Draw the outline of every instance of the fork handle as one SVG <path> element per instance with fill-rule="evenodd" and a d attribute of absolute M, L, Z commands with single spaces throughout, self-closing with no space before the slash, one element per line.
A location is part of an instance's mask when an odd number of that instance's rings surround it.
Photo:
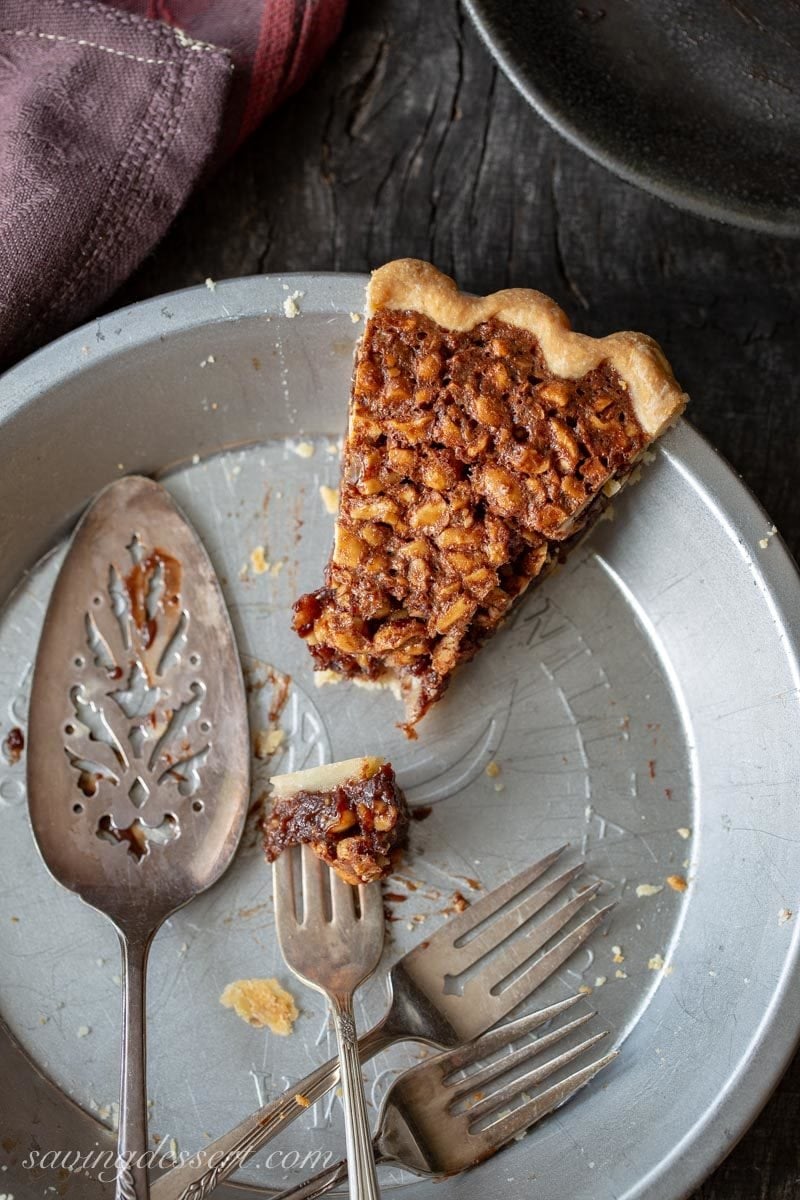
<path fill-rule="evenodd" d="M 330 1000 L 339 1053 L 340 1075 L 343 1097 L 350 1196 L 352 1200 L 376 1200 L 380 1198 L 363 1081 L 354 1016 L 352 992 L 340 994 L 331 994 Z"/>
<path fill-rule="evenodd" d="M 172 1169 L 150 1185 L 151 1200 L 204 1200 L 218 1186 L 260 1149 L 305 1111 L 305 1105 L 300 1105 L 295 1098 L 298 1094 L 312 1104 L 335 1086 L 339 1078 L 339 1062 L 332 1059 L 292 1086 L 284 1093 L 247 1117 L 234 1128 L 205 1147 L 201 1152 Z M 401 1039 L 385 1019 L 359 1039 L 359 1056 L 363 1063 Z"/>
<path fill-rule="evenodd" d="M 295 1187 L 291 1187 L 273 1196 L 271 1200 L 314 1200 L 318 1197 L 326 1194 L 334 1187 L 348 1178 L 348 1166 L 346 1160 L 342 1160 L 337 1163 L 308 1179 L 303 1183 Z"/>

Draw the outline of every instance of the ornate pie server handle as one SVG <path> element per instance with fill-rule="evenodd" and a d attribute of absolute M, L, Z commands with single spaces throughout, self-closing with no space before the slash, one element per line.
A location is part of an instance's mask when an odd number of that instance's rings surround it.
<path fill-rule="evenodd" d="M 252 1114 L 232 1130 L 204 1148 L 199 1155 L 174 1168 L 152 1184 L 150 1190 L 151 1200 L 204 1200 L 221 1183 L 244 1164 L 250 1157 L 305 1111 L 305 1107 L 297 1103 L 295 1096 L 301 1095 L 313 1104 L 339 1081 L 338 1060 L 332 1059 L 296 1084 L 287 1092 Z M 397 1033 L 390 1033 L 383 1022 L 361 1037 L 358 1046 L 360 1062 L 366 1062 L 399 1039 Z"/>
<path fill-rule="evenodd" d="M 145 1016 L 145 975 L 150 939 L 127 938 L 120 934 L 123 957 L 123 1022 L 121 1060 L 120 1110 L 115 1177 L 115 1200 L 149 1200 L 147 1169 L 141 1158 L 147 1147 Z"/>

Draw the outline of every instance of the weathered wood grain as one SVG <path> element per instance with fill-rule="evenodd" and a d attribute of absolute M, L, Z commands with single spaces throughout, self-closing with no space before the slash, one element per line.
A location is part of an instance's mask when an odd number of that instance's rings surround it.
<path fill-rule="evenodd" d="M 800 297 L 800 244 L 723 226 L 680 211 L 616 179 L 550 131 L 499 72 L 455 0 L 352 0 L 345 32 L 329 61 L 308 88 L 265 124 L 230 164 L 195 196 L 162 245 L 115 299 L 113 306 L 201 281 L 266 271 L 367 269 L 404 254 L 427 257 L 475 292 L 511 285 L 533 285 L 555 296 L 582 330 L 596 334 L 620 328 L 644 329 L 662 342 L 684 387 L 692 394 L 691 419 L 743 475 L 795 553 L 800 552 L 800 345 L 797 311 Z M 800 1194 L 800 1066 L 797 1060 L 757 1123 L 694 1200 L 795 1200 Z"/>

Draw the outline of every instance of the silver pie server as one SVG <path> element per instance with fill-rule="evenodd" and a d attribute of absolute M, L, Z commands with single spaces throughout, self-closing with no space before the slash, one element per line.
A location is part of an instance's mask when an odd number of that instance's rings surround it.
<path fill-rule="evenodd" d="M 127 477 L 107 487 L 92 503 L 75 531 L 47 610 L 34 670 L 29 717 L 28 798 L 34 835 L 44 862 L 55 879 L 112 920 L 119 935 L 123 958 L 123 1010 L 120 1107 L 116 1173 L 116 1200 L 148 1200 L 147 1166 L 137 1160 L 147 1149 L 145 1029 L 145 977 L 149 949 L 155 932 L 168 916 L 217 880 L 230 863 L 240 839 L 248 805 L 250 755 L 245 690 L 233 632 L 216 575 L 204 547 L 165 489 L 144 477 Z"/>

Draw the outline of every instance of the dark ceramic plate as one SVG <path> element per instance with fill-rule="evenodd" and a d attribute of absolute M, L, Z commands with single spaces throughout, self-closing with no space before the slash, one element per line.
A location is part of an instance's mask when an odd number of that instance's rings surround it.
<path fill-rule="evenodd" d="M 575 3 L 558 0 L 465 0 L 466 6 L 498 62 L 527 99 L 559 132 L 618 175 L 676 204 L 710 217 L 775 234 L 800 236 L 800 4 L 795 0 L 610 0 Z"/>

